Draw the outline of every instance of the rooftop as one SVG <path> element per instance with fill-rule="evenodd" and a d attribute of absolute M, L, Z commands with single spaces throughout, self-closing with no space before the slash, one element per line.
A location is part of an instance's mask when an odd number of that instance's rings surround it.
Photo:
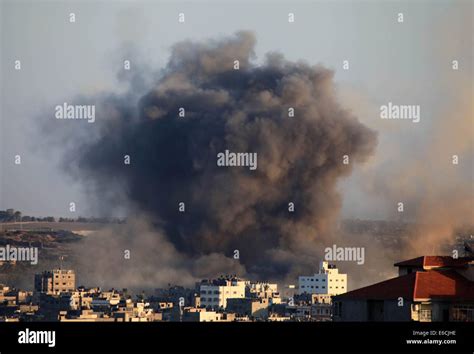
<path fill-rule="evenodd" d="M 428 271 L 419 271 L 391 279 L 336 296 L 336 299 L 384 300 L 401 298 L 419 301 L 425 299 L 450 299 L 474 301 L 474 283 L 453 270 L 430 270 Z"/>
<path fill-rule="evenodd" d="M 474 257 L 467 257 L 453 258 L 449 256 L 422 256 L 415 258 L 400 262 L 394 264 L 394 266 L 401 267 L 399 266 L 408 267 L 431 268 L 435 268 L 450 267 L 448 268 L 457 267 L 463 268 L 470 262 L 474 261 Z"/>

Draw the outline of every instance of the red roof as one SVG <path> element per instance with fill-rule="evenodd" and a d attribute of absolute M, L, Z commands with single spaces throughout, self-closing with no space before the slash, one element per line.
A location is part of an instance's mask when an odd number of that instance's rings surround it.
<path fill-rule="evenodd" d="M 336 299 L 386 300 L 402 297 L 405 299 L 415 300 L 424 299 L 450 299 L 474 301 L 474 282 L 470 281 L 453 270 L 445 270 L 441 271 L 435 270 L 415 272 L 406 275 L 391 279 L 336 296 Z"/>
<path fill-rule="evenodd" d="M 453 270 L 440 271 L 432 270 L 433 271 L 421 272 L 417 272 L 417 276 L 415 284 L 414 295 L 414 299 L 430 299 L 435 298 L 439 299 L 446 298 L 455 298 L 461 300 L 474 300 L 474 283 Z"/>
<path fill-rule="evenodd" d="M 336 296 L 336 298 L 366 299 L 380 300 L 389 299 L 396 299 L 399 297 L 408 298 L 412 298 L 414 286 L 416 278 L 416 273 L 411 273 L 406 275 L 394 278 L 388 280 L 355 290 Z"/>
<path fill-rule="evenodd" d="M 474 257 L 461 257 L 455 259 L 449 256 L 424 256 L 397 263 L 393 264 L 396 266 L 403 266 L 424 268 L 429 267 L 463 267 L 469 262 L 474 260 Z"/>

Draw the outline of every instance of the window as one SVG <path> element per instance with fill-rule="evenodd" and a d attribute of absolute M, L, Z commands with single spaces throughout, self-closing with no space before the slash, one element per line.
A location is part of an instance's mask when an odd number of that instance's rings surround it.
<path fill-rule="evenodd" d="M 455 305 L 453 309 L 452 310 L 452 320 L 455 321 L 471 322 L 474 321 L 474 306 L 468 305 Z"/>
<path fill-rule="evenodd" d="M 206 294 L 206 290 L 202 290 L 201 292 L 202 294 Z"/>
<path fill-rule="evenodd" d="M 337 316 L 341 316 L 342 312 L 342 302 L 336 302 L 334 308 L 334 315 Z"/>
<path fill-rule="evenodd" d="M 432 313 L 431 310 L 421 310 L 420 313 L 420 321 L 431 321 L 431 317 Z"/>

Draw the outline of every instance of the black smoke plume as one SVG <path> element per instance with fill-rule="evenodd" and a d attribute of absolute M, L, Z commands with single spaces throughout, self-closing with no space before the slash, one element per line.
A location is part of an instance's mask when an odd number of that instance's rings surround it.
<path fill-rule="evenodd" d="M 91 184 L 102 205 L 110 209 L 125 201 L 134 215 L 146 215 L 147 226 L 134 228 L 128 225 L 126 235 L 108 237 L 109 243 L 91 244 L 88 249 L 102 250 L 97 255 L 87 258 L 91 264 L 99 264 L 102 273 L 124 259 L 119 250 L 114 261 L 106 257 L 114 248 L 123 249 L 129 245 L 137 266 L 142 263 L 152 279 L 161 271 L 172 272 L 170 276 L 158 279 L 162 282 L 176 280 L 177 275 L 187 279 L 232 271 L 264 279 L 283 279 L 298 272 L 308 273 L 314 270 L 324 248 L 334 243 L 331 228 L 338 214 L 342 199 L 336 190 L 339 177 L 349 175 L 354 165 L 363 161 L 372 154 L 376 145 L 376 135 L 337 103 L 332 71 L 300 62 L 289 62 L 277 53 L 268 53 L 262 65 L 254 64 L 254 34 L 241 31 L 230 39 L 198 43 L 187 41 L 174 45 L 168 65 L 161 71 L 152 87 L 138 99 L 133 81 L 143 85 L 143 80 L 132 80 L 129 93 L 98 98 L 97 127 L 94 133 L 69 149 L 66 158 L 70 171 L 87 184 Z M 258 168 L 254 171 L 244 167 L 217 167 L 217 153 L 226 151 L 258 153 Z M 178 212 L 178 202 L 185 202 L 185 213 Z M 130 155 L 131 165 L 124 164 L 124 155 Z M 185 117 L 179 117 L 179 108 L 185 108 Z M 350 164 L 343 164 L 343 155 L 348 155 Z M 233 259 L 235 249 L 239 251 L 240 259 Z M 288 117 L 289 108 L 294 108 L 294 117 Z M 294 213 L 288 210 L 289 203 L 294 203 Z M 239 60 L 239 70 L 234 69 L 235 60 Z M 146 242 L 141 243 L 141 234 L 146 234 Z"/>

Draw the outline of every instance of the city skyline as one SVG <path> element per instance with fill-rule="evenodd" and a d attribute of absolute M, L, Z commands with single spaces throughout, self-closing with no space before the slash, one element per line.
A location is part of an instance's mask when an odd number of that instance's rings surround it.
<path fill-rule="evenodd" d="M 101 352 L 184 351 L 313 352 L 470 352 L 474 318 L 474 0 L 227 0 L 73 0 L 0 0 L 0 351 Z"/>

